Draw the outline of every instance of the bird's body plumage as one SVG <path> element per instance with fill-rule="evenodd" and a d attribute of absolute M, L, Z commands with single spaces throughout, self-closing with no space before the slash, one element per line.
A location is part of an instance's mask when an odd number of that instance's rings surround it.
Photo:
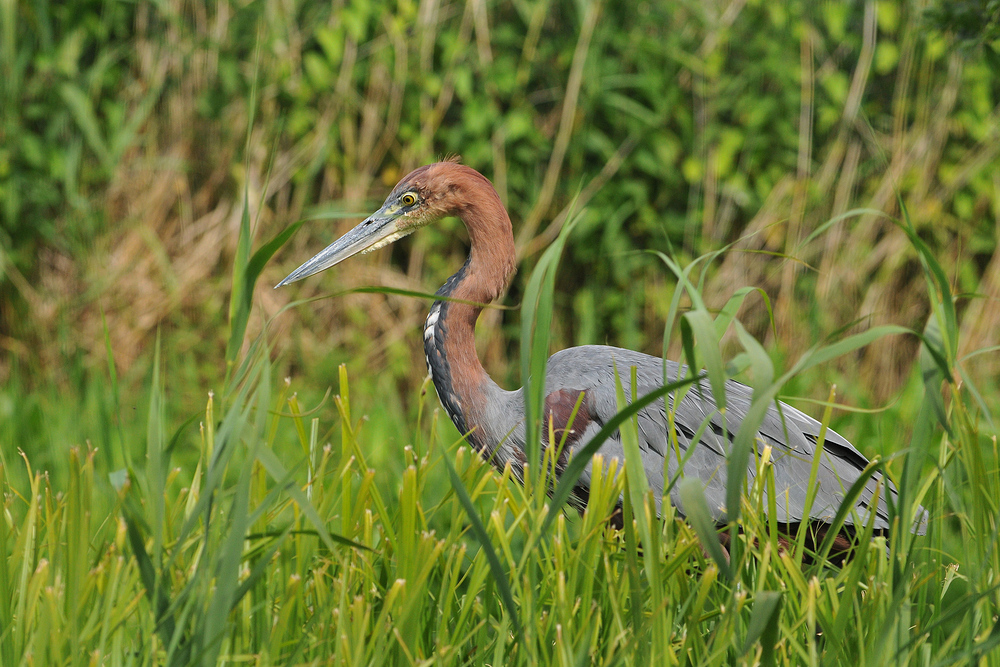
<path fill-rule="evenodd" d="M 704 380 L 686 389 L 675 406 L 673 393 L 637 412 L 638 442 L 647 479 L 658 502 L 669 482 L 677 477 L 682 460 L 684 475 L 702 479 L 713 518 L 724 524 L 727 475 L 727 454 L 749 408 L 753 389 L 733 380 L 726 382 L 726 419 L 724 424 L 708 382 Z M 822 523 L 832 522 L 847 490 L 854 484 L 869 461 L 844 438 L 827 428 L 816 478 L 816 495 L 808 517 L 803 516 L 813 459 L 820 437 L 821 423 L 792 407 L 780 402 L 769 409 L 755 437 L 758 455 L 768 446 L 775 480 L 775 521 L 784 524 L 796 524 L 807 518 Z M 687 367 L 656 357 L 616 347 L 595 345 L 570 348 L 554 354 L 547 363 L 546 396 L 562 393 L 570 398 L 572 408 L 580 391 L 586 394 L 571 427 L 574 437 L 566 439 L 571 453 L 584 446 L 617 414 L 616 372 L 628 403 L 632 401 L 629 369 L 635 367 L 637 398 L 685 376 Z M 520 414 L 524 399 L 520 389 L 497 397 L 490 422 L 495 425 L 487 434 L 489 456 L 496 447 L 500 462 L 521 460 L 519 452 L 526 450 L 524 425 L 503 416 Z M 868 522 L 877 485 L 883 482 L 877 472 L 867 483 L 857 505 L 857 514 L 846 519 L 849 525 Z M 875 511 L 874 527 L 877 532 L 890 527 L 885 495 L 895 490 L 882 488 Z M 605 458 L 625 459 L 620 435 L 616 433 L 597 450 Z M 686 513 L 676 485 L 667 496 L 682 516 Z M 553 415 L 555 429 L 565 428 L 565 412 Z M 578 482 L 582 491 L 589 487 L 589 468 Z M 755 470 L 747 469 L 747 481 L 751 483 Z"/>
<path fill-rule="evenodd" d="M 460 431 L 481 454 L 501 469 L 510 462 L 517 473 L 526 460 L 523 390 L 507 391 L 498 386 L 483 369 L 475 349 L 475 326 L 483 305 L 492 302 L 504 291 L 514 270 L 514 241 L 509 217 L 490 182 L 478 172 L 452 161 L 420 167 L 399 182 L 378 212 L 291 274 L 281 284 L 297 280 L 332 266 L 349 256 L 388 243 L 443 215 L 460 216 L 470 233 L 470 258 L 437 293 L 446 298 L 433 303 L 422 333 L 427 365 L 442 404 Z M 683 463 L 683 475 L 701 478 L 711 513 L 720 524 L 726 522 L 727 453 L 750 407 L 752 390 L 732 380 L 726 382 L 725 424 L 706 380 L 682 390 L 675 406 L 674 394 L 651 404 L 637 413 L 639 445 L 647 478 L 658 502 Z M 811 468 L 819 444 L 821 424 L 795 408 L 779 402 L 769 408 L 755 437 L 758 454 L 769 446 L 775 481 L 775 521 L 786 526 L 807 521 L 821 525 L 831 523 L 847 493 L 869 461 L 842 436 L 827 429 L 820 452 L 814 500 L 805 516 Z M 631 368 L 636 368 L 637 392 L 640 397 L 685 375 L 687 369 L 671 361 L 625 349 L 596 345 L 570 348 L 554 354 L 547 363 L 545 417 L 560 434 L 568 427 L 566 454 L 579 450 L 617 413 L 616 370 L 629 401 Z M 876 472 L 868 481 L 846 522 L 849 526 L 873 524 L 878 533 L 889 529 L 888 497 L 897 493 L 891 483 Z M 605 458 L 625 458 L 620 436 L 617 432 L 598 449 Z M 590 465 L 577 483 L 577 503 L 587 498 Z M 684 515 L 683 504 L 675 484 L 666 497 Z M 747 470 L 748 482 L 756 472 L 752 461 Z M 566 423 L 579 402 L 572 424 Z"/>

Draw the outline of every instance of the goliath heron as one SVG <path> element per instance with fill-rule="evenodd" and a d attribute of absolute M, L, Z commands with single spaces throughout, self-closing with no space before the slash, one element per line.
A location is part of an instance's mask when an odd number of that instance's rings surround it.
<path fill-rule="evenodd" d="M 453 162 L 441 162 L 417 168 L 396 185 L 380 209 L 282 280 L 278 287 L 315 274 L 357 254 L 383 247 L 444 216 L 458 216 L 467 227 L 471 248 L 466 262 L 436 294 L 456 300 L 435 300 L 422 330 L 427 364 L 440 400 L 452 421 L 474 447 L 501 471 L 509 461 L 516 470 L 526 462 L 523 391 L 505 391 L 485 371 L 476 353 L 474 331 L 482 306 L 495 300 L 505 289 L 515 269 L 515 248 L 510 218 L 490 181 L 472 168 Z M 771 446 L 775 482 L 777 522 L 790 529 L 805 520 L 815 525 L 820 535 L 834 518 L 846 493 L 869 461 L 841 435 L 827 429 L 819 461 L 816 494 L 808 516 L 804 516 L 811 467 L 821 431 L 821 423 L 784 403 L 771 406 L 758 431 L 755 442 Z M 546 375 L 545 432 L 550 419 L 556 432 L 564 430 L 582 392 L 583 397 L 564 448 L 572 451 L 586 444 L 617 411 L 615 369 L 635 367 L 639 397 L 662 386 L 665 368 L 667 377 L 680 378 L 685 368 L 661 358 L 611 346 L 589 345 L 559 351 L 548 360 Z M 736 433 L 751 403 L 751 389 L 731 379 L 725 384 L 727 409 L 724 423 L 707 382 L 697 390 L 687 392 L 675 407 L 669 394 L 677 440 L 682 450 L 694 447 L 684 464 L 684 474 L 702 479 L 710 509 L 721 524 L 725 519 L 727 438 Z M 649 484 L 659 504 L 666 480 L 674 478 L 679 464 L 671 444 L 666 404 L 662 398 L 638 412 L 639 444 Z M 882 533 L 890 527 L 886 495 L 897 493 L 887 478 L 876 503 L 872 502 L 882 478 L 877 472 L 867 483 L 847 521 L 848 531 L 873 519 L 875 532 Z M 621 439 L 617 435 L 601 445 L 600 454 L 625 460 Z M 576 505 L 586 502 L 590 469 L 577 482 Z M 675 484 L 669 499 L 682 516 L 685 510 Z M 845 549 L 850 542 L 839 535 L 834 548 Z M 623 382 L 628 401 L 630 382 Z"/>

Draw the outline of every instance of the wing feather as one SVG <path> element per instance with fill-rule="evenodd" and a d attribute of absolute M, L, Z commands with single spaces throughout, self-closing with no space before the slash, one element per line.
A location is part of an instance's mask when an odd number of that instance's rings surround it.
<path fill-rule="evenodd" d="M 725 521 L 726 455 L 751 405 L 752 389 L 731 380 L 726 385 L 726 416 L 722 417 L 707 382 L 697 383 L 681 394 L 676 406 L 673 394 L 648 406 L 637 414 L 640 449 L 649 483 L 660 503 L 665 486 L 677 475 L 683 461 L 683 475 L 702 479 L 709 505 L 717 520 Z M 843 437 L 828 428 L 820 456 L 816 495 L 808 517 L 804 516 L 811 466 L 819 441 L 820 423 L 793 407 L 780 403 L 770 408 L 758 430 L 756 439 L 758 455 L 770 446 L 775 482 L 777 522 L 794 524 L 807 518 L 827 523 L 833 519 L 845 495 L 869 461 Z M 564 350 L 550 357 L 546 381 L 552 406 L 560 406 L 558 414 L 565 414 L 570 396 L 574 402 L 580 391 L 586 392 L 585 408 L 574 423 L 571 452 L 583 447 L 617 411 L 615 379 L 617 371 L 627 400 L 631 401 L 630 368 L 636 367 L 636 387 L 639 397 L 662 386 L 665 369 L 670 380 L 682 377 L 687 370 L 678 364 L 632 351 L 606 346 L 583 346 Z M 878 485 L 882 485 L 875 511 L 875 530 L 888 529 L 887 495 L 896 493 L 891 483 L 877 474 L 869 480 L 847 523 L 868 522 Z M 603 443 L 599 451 L 605 458 L 625 458 L 618 433 Z M 676 489 L 670 489 L 669 498 L 683 516 L 683 504 Z M 753 482 L 754 466 L 747 469 L 747 482 Z M 667 410 L 671 408 L 674 428 L 671 432 Z M 589 484 L 589 466 L 580 483 Z"/>

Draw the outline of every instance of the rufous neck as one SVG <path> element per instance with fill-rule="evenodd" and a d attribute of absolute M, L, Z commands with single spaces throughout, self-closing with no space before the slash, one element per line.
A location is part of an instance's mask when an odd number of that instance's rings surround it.
<path fill-rule="evenodd" d="M 475 326 L 483 306 L 453 301 L 435 301 L 425 324 L 424 337 L 426 358 L 439 398 L 460 431 L 471 434 L 470 441 L 478 449 L 492 449 L 496 445 L 481 421 L 486 414 L 486 404 L 503 392 L 484 370 L 475 349 Z M 465 223 L 470 237 L 470 254 L 464 266 L 445 283 L 438 295 L 480 304 L 490 304 L 504 291 L 514 270 L 515 258 L 514 241 L 509 217 L 493 187 L 484 178 L 482 187 L 464 197 L 468 203 L 455 212 Z"/>

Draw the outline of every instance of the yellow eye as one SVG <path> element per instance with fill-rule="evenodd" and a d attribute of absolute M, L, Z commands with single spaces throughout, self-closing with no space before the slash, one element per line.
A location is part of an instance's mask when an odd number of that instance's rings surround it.
<path fill-rule="evenodd" d="M 414 205 L 417 201 L 417 197 L 412 193 L 405 193 L 400 199 L 401 204 L 405 206 L 410 206 Z"/>

